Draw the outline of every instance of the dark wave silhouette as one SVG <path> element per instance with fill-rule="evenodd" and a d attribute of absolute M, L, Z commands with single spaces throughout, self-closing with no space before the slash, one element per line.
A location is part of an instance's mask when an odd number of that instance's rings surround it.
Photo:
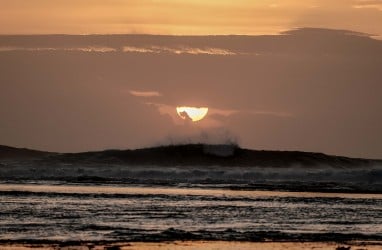
<path fill-rule="evenodd" d="M 24 148 L 17 148 L 1 145 L 0 146 L 0 160 L 3 159 L 24 159 L 41 158 L 52 155 L 52 153 Z"/>
<path fill-rule="evenodd" d="M 131 184 L 135 185 L 164 186 L 201 187 L 211 188 L 222 187 L 233 189 L 258 190 L 271 190 L 356 193 L 382 193 L 382 160 L 375 160 L 332 156 L 320 153 L 289 151 L 272 151 L 244 149 L 232 144 L 226 145 L 186 144 L 184 145 L 172 145 L 132 150 L 109 150 L 93 152 L 71 153 L 56 153 L 6 147 L 0 147 L 0 181 L 4 182 L 55 181 L 67 183 Z"/>
<path fill-rule="evenodd" d="M 110 150 L 90 152 L 72 153 L 54 153 L 25 149 L 0 146 L 0 159 L 29 160 L 27 159 L 39 160 L 43 162 L 57 163 L 108 164 L 119 164 L 133 166 L 214 166 L 277 167 L 287 167 L 296 166 L 303 167 L 326 166 L 343 168 L 344 167 L 357 167 L 378 165 L 382 165 L 382 160 L 376 160 L 327 155 L 322 153 L 305 152 L 295 151 L 274 151 L 243 149 L 236 145 L 230 145 L 186 144 L 184 145 L 172 145 L 130 150 Z"/>

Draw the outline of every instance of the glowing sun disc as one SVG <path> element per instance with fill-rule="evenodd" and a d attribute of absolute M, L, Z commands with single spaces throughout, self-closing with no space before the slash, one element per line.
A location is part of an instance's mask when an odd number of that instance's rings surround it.
<path fill-rule="evenodd" d="M 194 122 L 202 120 L 207 114 L 208 112 L 208 108 L 206 107 L 198 107 L 200 108 L 194 107 L 190 107 L 182 106 L 176 108 L 177 113 L 182 119 L 186 119 L 188 118 L 192 120 Z"/>

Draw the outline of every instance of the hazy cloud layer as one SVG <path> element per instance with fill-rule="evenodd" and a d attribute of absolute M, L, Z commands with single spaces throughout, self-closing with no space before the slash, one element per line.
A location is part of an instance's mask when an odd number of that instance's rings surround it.
<path fill-rule="evenodd" d="M 62 1 L 38 0 L 29 1 L 21 0 L 0 0 L 0 34 L 124 34 L 128 33 L 141 34 L 188 35 L 245 34 L 251 35 L 276 34 L 297 27 L 306 27 L 347 29 L 382 36 L 382 19 L 381 2 L 377 0 L 281 0 L 266 0 L 262 1 L 244 0 L 211 0 L 207 1 L 185 0 L 163 0 L 159 1 L 143 0 L 106 0 L 70 0 Z"/>

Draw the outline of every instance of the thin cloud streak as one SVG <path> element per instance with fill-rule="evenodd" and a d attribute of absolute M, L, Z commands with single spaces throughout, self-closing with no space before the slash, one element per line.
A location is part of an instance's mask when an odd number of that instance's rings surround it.
<path fill-rule="evenodd" d="M 382 11 L 382 1 L 378 0 L 357 0 L 355 5 L 353 5 L 353 8 L 360 9 L 376 9 Z"/>
<path fill-rule="evenodd" d="M 125 52 L 147 53 L 163 53 L 184 54 L 188 54 L 197 55 L 201 54 L 208 55 L 237 55 L 238 53 L 225 49 L 217 48 L 206 48 L 184 47 L 173 47 L 175 48 L 159 46 L 141 47 L 128 46 L 124 46 L 122 50 Z"/>
<path fill-rule="evenodd" d="M 148 48 L 140 47 L 128 46 L 124 46 L 122 50 L 123 52 L 127 52 L 144 53 L 157 53 L 156 51 Z"/>
<path fill-rule="evenodd" d="M 156 46 L 146 47 L 124 46 L 122 49 L 123 52 L 130 53 L 162 53 L 185 54 L 190 54 L 197 55 L 201 54 L 208 55 L 237 55 L 238 53 L 233 52 L 229 50 L 218 48 L 205 48 L 183 47 L 174 47 L 176 48 Z M 22 47 L 4 46 L 0 48 L 0 52 L 3 51 L 68 51 L 91 52 L 115 52 L 119 51 L 115 48 L 107 47 L 74 47 L 68 48 L 46 47 Z M 243 52 L 239 54 L 244 54 Z"/>
<path fill-rule="evenodd" d="M 130 90 L 129 93 L 134 96 L 139 97 L 158 97 L 162 96 L 162 94 L 156 91 L 142 91 Z"/>
<path fill-rule="evenodd" d="M 13 51 L 69 51 L 88 52 L 103 52 L 101 53 L 110 52 L 114 52 L 118 51 L 114 48 L 106 47 L 80 47 L 66 48 L 62 48 L 42 47 L 37 48 L 19 47 L 0 47 L 0 52 Z"/>
<path fill-rule="evenodd" d="M 370 9 L 376 9 L 380 11 L 382 11 L 382 4 L 357 4 L 359 5 L 354 5 L 353 8 L 360 9 L 365 9 L 369 8 Z"/>
<path fill-rule="evenodd" d="M 182 47 L 173 47 L 175 48 L 159 46 L 141 47 L 129 46 L 125 46 L 122 48 L 122 52 L 129 53 L 166 53 L 177 54 L 206 55 L 223 55 L 221 56 L 249 54 L 247 53 L 239 53 L 231 51 L 226 49 L 216 48 L 210 48 Z M 95 52 L 103 52 L 101 53 L 110 52 L 118 52 L 118 48 L 106 47 L 92 47 L 94 46 L 86 47 L 72 47 L 68 48 L 46 47 L 21 47 L 5 46 L 0 47 L 0 52 L 11 51 L 64 51 Z"/>

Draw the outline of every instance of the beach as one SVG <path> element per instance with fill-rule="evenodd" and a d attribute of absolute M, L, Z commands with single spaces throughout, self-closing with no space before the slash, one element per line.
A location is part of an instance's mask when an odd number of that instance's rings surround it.
<path fill-rule="evenodd" d="M 0 244 L 0 249 L 7 250 L 27 250 L 31 249 L 36 250 L 53 250 L 57 249 L 68 250 L 85 250 L 89 249 L 98 250 L 105 250 L 103 249 L 116 250 L 118 249 L 123 250 L 165 250 L 169 249 L 178 250 L 247 250 L 257 249 L 270 250 L 297 250 L 301 249 L 322 250 L 347 250 L 351 249 L 356 250 L 377 250 L 382 249 L 382 242 L 354 242 L 346 243 L 324 242 L 236 242 L 214 241 L 176 241 L 172 242 L 153 243 L 135 242 L 126 243 L 104 244 L 85 243 L 80 245 L 38 244 Z"/>

